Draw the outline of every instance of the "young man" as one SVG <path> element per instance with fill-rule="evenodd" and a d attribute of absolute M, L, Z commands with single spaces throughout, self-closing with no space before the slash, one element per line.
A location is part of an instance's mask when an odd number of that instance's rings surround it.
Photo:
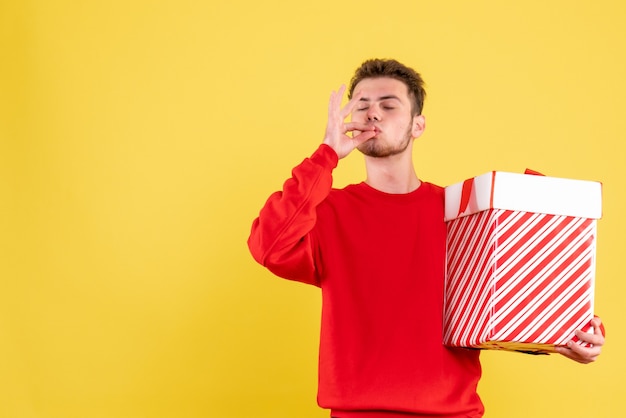
<path fill-rule="evenodd" d="M 413 142 L 425 131 L 425 119 L 421 112 L 425 95 L 421 75 L 394 60 L 368 60 L 356 71 L 349 90 L 350 101 L 341 108 L 345 87 L 331 94 L 325 138 L 318 149 L 293 170 L 282 191 L 272 194 L 254 222 L 248 244 L 254 259 L 281 277 L 321 287 L 323 301 L 319 364 L 318 404 L 331 410 L 331 416 L 338 418 L 449 417 L 482 417 L 484 409 L 476 390 L 481 373 L 479 351 L 442 346 L 443 300 L 446 236 L 446 227 L 443 220 L 444 196 L 442 188 L 419 179 L 412 163 Z M 357 148 L 364 156 L 367 176 L 366 181 L 340 189 L 332 189 L 332 172 L 340 160 Z M 580 362 L 591 362 L 599 355 L 604 340 L 599 331 L 595 334 L 578 333 L 578 337 L 594 345 L 591 349 L 576 345 L 562 349 L 561 353 Z M 597 330 L 601 322 L 597 318 L 594 323 Z"/>

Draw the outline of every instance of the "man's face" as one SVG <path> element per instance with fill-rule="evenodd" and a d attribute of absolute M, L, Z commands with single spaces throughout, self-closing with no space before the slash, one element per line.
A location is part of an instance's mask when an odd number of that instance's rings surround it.
<path fill-rule="evenodd" d="M 369 124 L 376 126 L 376 136 L 357 147 L 363 154 L 374 157 L 385 157 L 401 153 L 406 150 L 412 139 L 420 135 L 422 130 L 416 128 L 416 118 L 423 120 L 422 116 L 411 116 L 411 103 L 408 93 L 408 88 L 404 83 L 396 79 L 383 77 L 384 78 L 369 78 L 361 80 L 355 87 L 353 95 L 363 94 L 352 113 L 352 120 Z"/>

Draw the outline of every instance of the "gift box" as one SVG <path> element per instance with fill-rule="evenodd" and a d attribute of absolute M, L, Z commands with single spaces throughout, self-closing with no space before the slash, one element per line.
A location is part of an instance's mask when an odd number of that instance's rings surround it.
<path fill-rule="evenodd" d="M 494 171 L 445 188 L 445 220 L 447 224 L 447 258 L 444 305 L 444 344 L 451 346 L 547 353 L 575 338 L 575 330 L 588 328 L 593 315 L 596 239 L 596 224 L 601 215 L 601 184 L 596 182 Z"/>

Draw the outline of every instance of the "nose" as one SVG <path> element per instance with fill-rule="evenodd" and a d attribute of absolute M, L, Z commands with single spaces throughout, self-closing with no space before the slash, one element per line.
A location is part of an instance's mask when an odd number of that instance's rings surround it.
<path fill-rule="evenodd" d="M 370 121 L 380 121 L 380 114 L 377 108 L 377 106 L 373 105 L 371 106 L 370 106 L 367 112 L 367 120 Z"/>

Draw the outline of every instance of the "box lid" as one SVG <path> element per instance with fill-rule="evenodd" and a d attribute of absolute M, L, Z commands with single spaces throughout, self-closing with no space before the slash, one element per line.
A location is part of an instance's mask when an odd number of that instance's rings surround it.
<path fill-rule="evenodd" d="M 445 220 L 447 221 L 490 209 L 500 209 L 599 219 L 602 215 L 602 186 L 599 182 L 523 174 L 494 171 L 445 187 Z"/>

